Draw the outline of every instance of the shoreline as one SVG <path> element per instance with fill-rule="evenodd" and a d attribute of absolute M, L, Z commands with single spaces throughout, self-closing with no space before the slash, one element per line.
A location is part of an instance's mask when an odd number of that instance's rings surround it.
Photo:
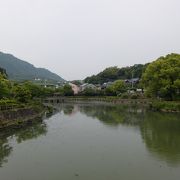
<path fill-rule="evenodd" d="M 37 119 L 41 119 L 43 117 L 45 110 L 45 108 L 39 106 L 37 109 L 37 106 L 28 106 L 24 108 L 18 108 L 2 111 L 0 111 L 0 129 L 3 129 L 12 127 L 17 128 L 22 126 L 27 123 L 30 123 L 37 120 Z"/>
<path fill-rule="evenodd" d="M 65 97 L 65 102 L 74 102 L 83 103 L 88 101 L 89 102 L 97 102 L 95 103 L 103 102 L 112 104 L 117 105 L 136 105 L 146 107 L 153 111 L 164 112 L 169 113 L 167 112 L 174 113 L 180 113 L 180 102 L 178 101 L 165 101 L 154 99 L 123 99 L 116 97 L 67 97 L 66 99 Z"/>
<path fill-rule="evenodd" d="M 152 111 L 154 111 L 166 113 L 180 113 L 180 102 L 168 101 L 160 101 L 149 99 L 123 99 L 116 97 L 65 97 L 63 103 L 61 104 L 68 103 L 81 103 L 90 104 L 88 103 L 100 104 L 102 103 L 116 105 L 124 105 L 141 106 L 147 108 L 148 108 Z M 43 104 L 28 106 L 21 108 L 15 108 L 4 110 L 0 110 L 0 129 L 3 129 L 11 127 L 20 127 L 29 122 L 35 121 L 40 118 L 42 119 L 45 112 L 46 111 L 50 113 L 52 111 L 54 104 L 52 103 L 44 105 Z M 55 103 L 56 105 L 62 103 Z"/>

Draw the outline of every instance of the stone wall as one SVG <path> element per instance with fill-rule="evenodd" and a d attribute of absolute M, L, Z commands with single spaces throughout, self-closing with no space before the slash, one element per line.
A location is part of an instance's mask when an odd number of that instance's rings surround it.
<path fill-rule="evenodd" d="M 43 110 L 41 110 L 41 111 L 31 107 L 27 107 L 29 108 L 14 109 L 6 111 L 0 111 L 0 128 L 2 128 L 10 126 L 17 125 L 15 126 L 21 125 L 25 122 L 31 121 L 36 118 L 41 117 L 43 113 Z"/>

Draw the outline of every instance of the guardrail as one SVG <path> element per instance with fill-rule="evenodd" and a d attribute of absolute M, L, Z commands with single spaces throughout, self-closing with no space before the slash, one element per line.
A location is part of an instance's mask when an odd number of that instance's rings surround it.
<path fill-rule="evenodd" d="M 129 99 L 113 98 L 97 97 L 51 97 L 44 99 L 44 103 L 56 103 L 73 102 L 81 102 L 79 101 L 86 102 L 84 101 L 91 102 L 96 101 L 100 102 L 104 102 L 118 104 L 148 104 L 151 102 L 147 99 Z"/>
<path fill-rule="evenodd" d="M 11 110 L 18 107 L 16 106 L 18 105 L 0 105 L 0 111 Z"/>

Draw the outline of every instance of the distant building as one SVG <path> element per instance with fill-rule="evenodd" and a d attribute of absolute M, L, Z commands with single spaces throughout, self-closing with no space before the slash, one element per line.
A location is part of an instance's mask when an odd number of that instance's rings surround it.
<path fill-rule="evenodd" d="M 127 79 L 126 78 L 125 83 L 134 84 L 139 83 L 139 80 L 141 79 L 137 78 L 133 78 L 131 79 Z"/>
<path fill-rule="evenodd" d="M 98 89 L 97 88 L 95 85 L 86 83 L 80 86 L 80 90 L 83 91 L 88 88 L 94 89 Z"/>
<path fill-rule="evenodd" d="M 75 96 L 77 94 L 80 92 L 80 87 L 74 84 L 70 83 L 68 84 L 71 86 Z"/>
<path fill-rule="evenodd" d="M 103 87 L 99 84 L 97 84 L 96 87 L 97 90 L 101 90 L 102 88 Z"/>
<path fill-rule="evenodd" d="M 141 93 L 143 93 L 143 89 L 136 89 L 136 92 Z"/>
<path fill-rule="evenodd" d="M 105 82 L 107 83 L 103 83 L 103 86 L 102 84 L 101 89 L 105 89 L 113 84 L 115 82 Z"/>
<path fill-rule="evenodd" d="M 40 78 L 36 78 L 33 80 L 37 81 L 41 81 L 41 79 Z"/>

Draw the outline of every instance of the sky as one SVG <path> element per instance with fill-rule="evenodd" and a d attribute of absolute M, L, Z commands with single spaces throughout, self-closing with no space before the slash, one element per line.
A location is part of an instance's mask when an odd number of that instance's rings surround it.
<path fill-rule="evenodd" d="M 180 53 L 180 0 L 0 0 L 0 51 L 12 54 L 17 57 L 33 64 L 37 67 L 44 67 L 56 73 L 67 80 L 82 79 L 88 76 L 98 73 L 107 67 L 114 66 L 122 67 L 142 63 L 151 62 L 159 57 L 173 52 Z"/>

